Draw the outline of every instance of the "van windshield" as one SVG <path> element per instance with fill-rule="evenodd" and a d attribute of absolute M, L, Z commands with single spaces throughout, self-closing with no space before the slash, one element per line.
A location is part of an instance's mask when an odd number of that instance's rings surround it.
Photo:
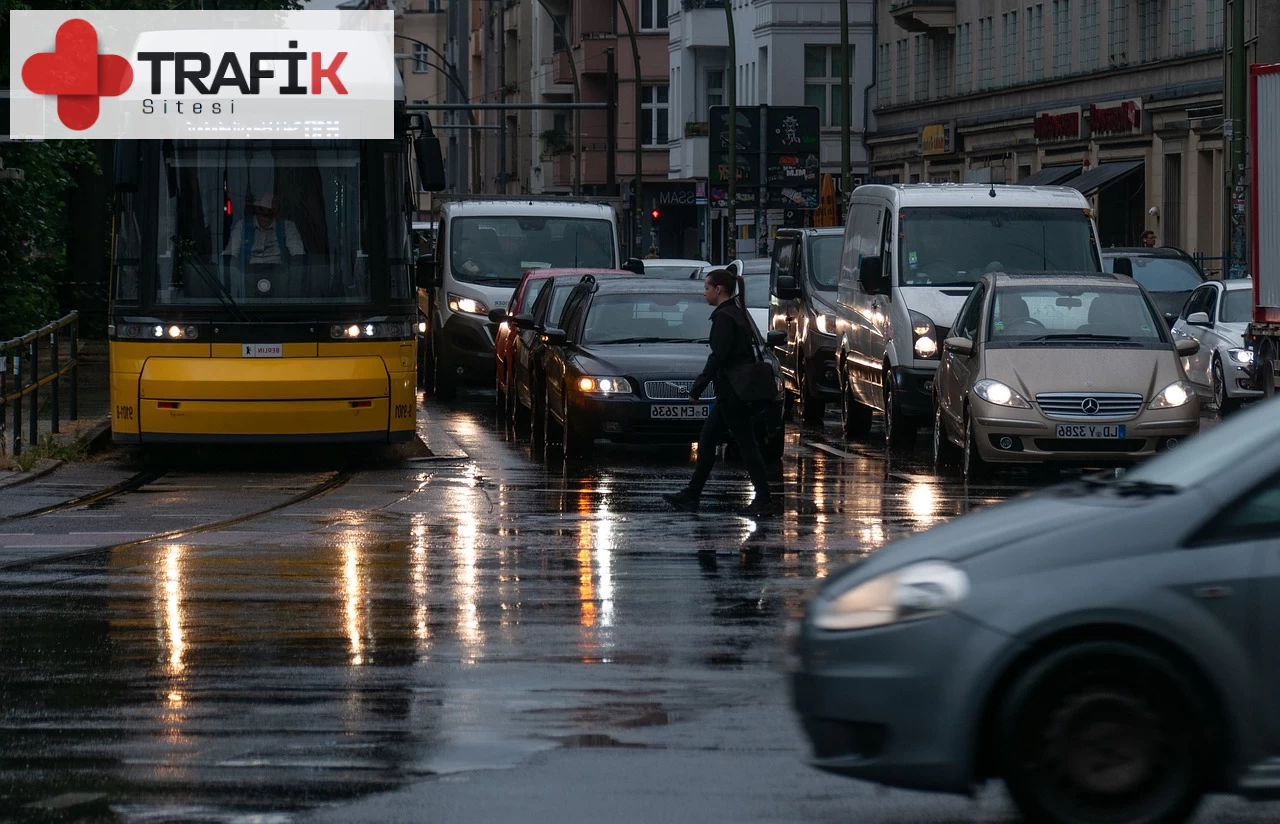
<path fill-rule="evenodd" d="M 452 221 L 450 257 L 453 276 L 461 281 L 517 285 L 526 270 L 541 268 L 616 268 L 617 262 L 614 258 L 616 244 L 612 225 L 608 220 L 526 216 L 495 216 L 491 217 L 460 217 Z"/>
<path fill-rule="evenodd" d="M 902 211 L 900 251 L 900 286 L 971 286 L 987 273 L 1057 271 L 1092 272 L 1101 271 L 1090 221 L 1082 209 L 962 207 L 906 208 Z"/>
<path fill-rule="evenodd" d="M 814 238 L 810 244 L 810 275 L 816 288 L 826 291 L 835 291 L 838 285 L 840 272 L 840 259 L 844 238 L 840 235 L 823 235 Z"/>

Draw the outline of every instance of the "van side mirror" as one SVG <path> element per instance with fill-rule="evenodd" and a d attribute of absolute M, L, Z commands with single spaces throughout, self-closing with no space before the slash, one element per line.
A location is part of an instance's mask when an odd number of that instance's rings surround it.
<path fill-rule="evenodd" d="M 426 132 L 414 140 L 414 153 L 421 189 L 425 191 L 434 192 L 443 191 L 447 186 L 444 163 L 439 138 L 435 136 L 428 125 Z"/>
<path fill-rule="evenodd" d="M 877 295 L 888 294 L 888 287 L 883 271 L 883 261 L 880 256 L 862 258 L 859 267 L 859 281 L 864 291 L 868 294 Z"/>
<path fill-rule="evenodd" d="M 1186 320 L 1188 324 L 1200 326 L 1209 326 L 1210 322 L 1207 313 L 1203 312 L 1194 312 L 1189 315 Z"/>
<path fill-rule="evenodd" d="M 633 257 L 626 260 L 626 262 L 622 264 L 621 269 L 631 272 L 638 275 L 645 275 L 645 267 L 642 260 Z"/>
<path fill-rule="evenodd" d="M 974 341 L 961 337 L 949 337 L 944 342 L 944 346 L 945 350 L 964 356 L 971 356 L 974 350 Z"/>
<path fill-rule="evenodd" d="M 415 279 L 417 288 L 429 290 L 435 286 L 435 261 L 433 257 L 424 254 L 417 260 L 416 265 Z"/>
<path fill-rule="evenodd" d="M 782 330 L 769 330 L 766 335 L 766 342 L 768 346 L 773 347 L 783 346 L 787 341 L 787 333 Z"/>
<path fill-rule="evenodd" d="M 541 341 L 550 346 L 563 346 L 567 341 L 567 333 L 563 330 L 549 327 L 541 333 Z"/>
<path fill-rule="evenodd" d="M 779 299 L 790 300 L 801 297 L 801 292 L 796 281 L 795 277 L 784 275 L 778 277 L 775 287 L 774 292 Z"/>

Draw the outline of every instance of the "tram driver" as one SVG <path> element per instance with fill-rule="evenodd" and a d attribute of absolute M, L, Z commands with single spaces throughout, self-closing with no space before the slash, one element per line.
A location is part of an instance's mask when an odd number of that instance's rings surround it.
<path fill-rule="evenodd" d="M 234 297 L 244 297 L 246 289 L 256 296 L 263 297 L 297 296 L 290 289 L 282 288 L 289 273 L 292 258 L 297 258 L 296 264 L 304 263 L 306 251 L 297 227 L 293 222 L 279 217 L 276 199 L 273 193 L 268 192 L 258 196 L 253 203 L 253 218 L 246 217 L 233 225 L 224 254 L 228 255 L 243 277 L 232 278 L 231 292 Z"/>

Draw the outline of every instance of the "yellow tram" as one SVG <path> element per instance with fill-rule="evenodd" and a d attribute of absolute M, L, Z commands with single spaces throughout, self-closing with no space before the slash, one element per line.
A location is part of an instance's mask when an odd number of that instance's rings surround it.
<path fill-rule="evenodd" d="M 411 440 L 415 429 L 417 320 L 410 243 L 409 127 L 400 107 L 396 122 L 404 126 L 403 139 L 384 141 L 328 140 L 120 141 L 116 157 L 117 206 L 113 221 L 112 282 L 109 335 L 113 438 L 117 442 L 147 445 L 173 443 L 393 442 Z"/>

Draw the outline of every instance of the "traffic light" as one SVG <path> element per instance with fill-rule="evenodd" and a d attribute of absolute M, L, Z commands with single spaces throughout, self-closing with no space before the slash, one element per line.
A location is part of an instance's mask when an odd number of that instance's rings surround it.
<path fill-rule="evenodd" d="M 661 214 L 659 209 L 655 208 L 650 212 L 652 221 L 656 222 L 660 220 Z"/>

